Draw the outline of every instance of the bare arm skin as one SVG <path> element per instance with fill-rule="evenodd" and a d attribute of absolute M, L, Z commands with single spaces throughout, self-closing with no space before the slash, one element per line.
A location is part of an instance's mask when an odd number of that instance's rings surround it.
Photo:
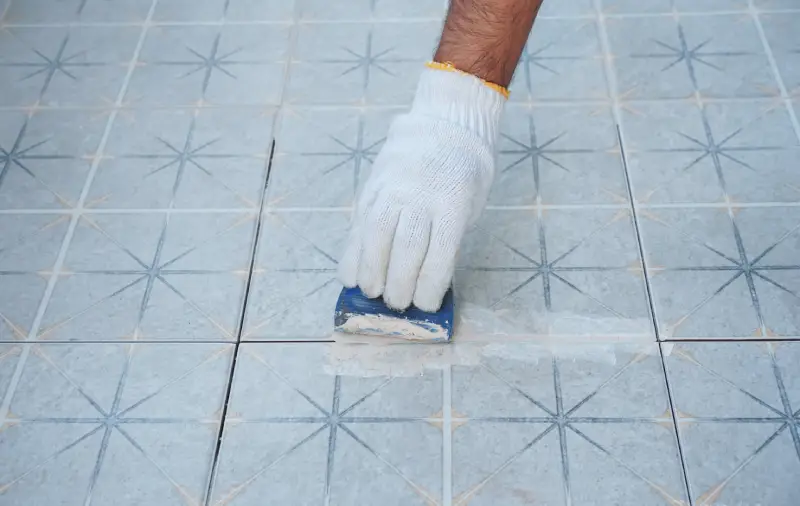
<path fill-rule="evenodd" d="M 515 69 L 541 4 L 543 0 L 451 0 L 440 43 L 434 57 L 435 61 L 442 63 L 448 62 L 458 69 L 476 76 L 484 80 L 508 88 Z"/>

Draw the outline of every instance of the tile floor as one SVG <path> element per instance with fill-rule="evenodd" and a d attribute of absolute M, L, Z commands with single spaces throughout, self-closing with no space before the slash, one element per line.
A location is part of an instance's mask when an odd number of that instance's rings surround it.
<path fill-rule="evenodd" d="M 796 0 L 546 0 L 516 75 L 500 141 L 498 171 L 488 210 L 466 239 L 455 282 L 459 300 L 502 311 L 526 325 L 553 315 L 577 315 L 592 324 L 633 324 L 645 346 L 614 349 L 613 359 L 554 357 L 536 362 L 487 357 L 479 366 L 453 366 L 412 377 L 360 377 L 327 373 L 335 268 L 354 195 L 369 173 L 392 116 L 409 104 L 420 69 L 435 43 L 446 3 L 438 0 L 0 0 L 0 505 L 510 505 L 605 505 L 784 506 L 800 504 L 800 273 L 800 2 Z"/>

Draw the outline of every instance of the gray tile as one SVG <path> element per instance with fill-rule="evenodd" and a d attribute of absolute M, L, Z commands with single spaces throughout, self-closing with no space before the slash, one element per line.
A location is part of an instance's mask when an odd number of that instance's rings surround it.
<path fill-rule="evenodd" d="M 284 108 L 282 112 L 265 204 L 268 208 L 347 207 L 352 205 L 358 190 L 371 171 L 372 163 L 379 153 L 392 119 L 401 109 L 380 109 L 372 111 L 362 111 L 347 108 L 331 110 L 319 110 L 296 108 Z"/>
<path fill-rule="evenodd" d="M 139 58 L 140 64 L 132 76 L 127 96 L 128 101 L 136 104 L 164 106 L 193 105 L 199 103 L 222 105 L 244 104 L 253 105 L 276 104 L 280 102 L 289 40 L 289 27 L 277 25 L 159 26 L 149 30 Z"/>
<path fill-rule="evenodd" d="M 723 202 L 727 199 L 736 202 L 796 202 L 800 194 L 797 189 L 798 177 L 793 167 L 798 154 L 796 136 L 785 108 L 771 106 L 772 102 L 716 102 L 705 105 L 702 110 L 687 104 L 633 104 L 623 118 L 631 177 L 638 203 L 672 203 Z M 683 115 L 684 121 L 679 123 L 678 115 Z"/>
<path fill-rule="evenodd" d="M 296 2 L 300 2 L 302 0 L 204 0 L 200 2 L 187 2 L 183 0 L 159 0 L 153 18 L 158 21 L 177 22 L 206 22 L 226 20 L 231 21 L 264 21 L 275 22 L 292 20 Z"/>
<path fill-rule="evenodd" d="M 18 341 L 28 338 L 47 284 L 47 279 L 38 273 L 1 273 L 0 278 L 3 297 L 0 297 L 0 341 Z"/>
<path fill-rule="evenodd" d="M 124 80 L 140 31 L 138 27 L 75 27 L 66 28 L 7 28 L 0 37 L 6 39 L 0 54 L 0 78 L 4 89 L 9 88 L 10 94 L 4 94 L 2 105 L 28 106 L 35 103 L 48 106 L 101 107 L 112 106 Z"/>
<path fill-rule="evenodd" d="M 618 148 L 617 133 L 610 110 L 604 107 L 525 107 L 511 104 L 506 109 L 498 149 L 497 172 L 488 204 L 496 206 L 525 205 L 540 202 L 546 204 L 625 204 L 628 200 L 623 168 Z"/>
<path fill-rule="evenodd" d="M 738 16 L 689 16 L 675 19 L 665 16 L 646 18 L 629 18 L 611 19 L 608 24 L 612 49 L 617 56 L 614 61 L 617 70 L 620 92 L 626 99 L 645 98 L 685 98 L 696 91 L 707 97 L 756 97 L 774 95 L 776 87 L 772 72 L 755 26 L 749 19 Z"/>
<path fill-rule="evenodd" d="M 539 218 L 536 211 L 487 210 L 476 227 L 464 238 L 454 282 L 457 296 L 460 300 L 501 312 L 517 324 L 523 333 L 538 333 L 546 320 L 557 324 L 563 318 L 587 319 L 596 323 L 592 331 L 599 334 L 604 327 L 609 333 L 626 332 L 644 336 L 652 335 L 639 259 L 630 216 L 626 210 L 600 209 L 548 210 Z"/>
<path fill-rule="evenodd" d="M 445 2 L 438 0 L 418 0 L 411 2 L 400 0 L 356 0 L 349 2 L 329 2 L 322 0 L 302 0 L 301 5 L 301 18 L 306 20 L 325 21 L 388 19 L 442 18 L 445 10 Z"/>
<path fill-rule="evenodd" d="M 800 264 L 797 259 L 797 253 L 800 249 L 800 211 L 796 208 L 747 208 L 737 213 L 736 220 L 742 236 L 742 240 L 754 277 L 754 283 L 767 335 L 792 336 L 800 336 L 800 316 L 797 309 L 800 304 Z"/>
<path fill-rule="evenodd" d="M 371 504 L 378 501 L 389 504 L 431 504 L 440 502 L 442 494 L 442 392 L 441 373 L 434 371 L 413 378 L 367 378 L 334 376 L 324 372 L 330 348 L 323 344 L 245 344 L 240 349 L 211 504 L 283 504 L 288 500 L 295 504 Z"/>
<path fill-rule="evenodd" d="M 548 352 L 535 364 L 521 360 L 491 359 L 476 368 L 458 367 L 453 369 L 453 432 L 452 436 L 454 504 L 529 504 L 533 501 L 545 504 L 678 504 L 685 501 L 678 450 L 657 345 L 651 344 L 637 350 L 620 348 L 604 359 L 589 353 L 581 359 L 551 357 Z"/>
<path fill-rule="evenodd" d="M 263 216 L 251 293 L 248 302 L 243 339 L 328 339 L 332 332 L 334 304 L 341 286 L 336 279 L 336 270 L 339 256 L 344 244 L 349 226 L 349 212 L 274 212 Z"/>
<path fill-rule="evenodd" d="M 12 0 L 6 15 L 5 21 L 12 23 L 68 23 L 91 22 L 142 22 L 146 17 L 153 0 L 125 0 L 124 2 L 103 0 L 62 0 L 55 3 L 49 0 L 26 0 L 20 1 Z"/>
<path fill-rule="evenodd" d="M 32 115 L 8 111 L 0 114 L 0 208 L 7 209 L 42 208 L 68 208 L 76 205 L 100 141 L 107 118 L 106 112 L 60 109 L 38 111 Z M 77 123 L 82 128 L 74 128 Z"/>
<path fill-rule="evenodd" d="M 800 84 L 800 71 L 797 64 L 800 60 L 800 45 L 797 41 L 792 29 L 800 20 L 800 10 L 796 13 L 764 14 L 759 17 L 768 43 L 773 53 L 780 75 L 787 90 L 791 94 L 796 94 Z M 795 8 L 799 8 L 795 2 Z"/>
<path fill-rule="evenodd" d="M 592 0 L 577 0 L 573 1 L 563 1 L 559 2 L 553 1 L 548 2 L 544 1 L 540 9 L 539 14 L 539 18 L 552 17 L 582 17 L 593 16 L 595 12 Z"/>
<path fill-rule="evenodd" d="M 726 208 L 711 209 L 654 209 L 640 210 L 640 222 L 656 312 L 662 337 L 680 338 L 701 337 L 764 337 L 774 334 L 793 336 L 800 332 L 797 317 L 792 315 L 798 300 L 796 267 L 797 229 L 800 219 L 794 208 L 736 209 L 733 219 Z"/>
<path fill-rule="evenodd" d="M 206 491 L 233 349 L 231 345 L 77 344 L 32 345 L 18 384 L 12 393 L 9 417 L 15 422 L 8 426 L 0 443 L 6 451 L 19 457 L 0 466 L 3 486 L 2 500 L 10 503 L 105 504 L 111 502 L 134 505 L 143 503 L 180 504 L 201 502 Z"/>
<path fill-rule="evenodd" d="M 612 16 L 622 14 L 642 14 L 665 13 L 672 10 L 672 4 L 671 0 L 652 0 L 647 2 L 643 2 L 636 0 L 604 0 L 602 3 L 604 13 L 608 16 Z"/>
<path fill-rule="evenodd" d="M 623 99 L 643 98 L 648 99 L 673 98 L 681 98 L 689 96 L 694 90 L 686 64 L 679 53 L 682 49 L 679 32 L 674 20 L 665 16 L 656 17 L 638 17 L 608 18 L 606 24 L 618 85 L 618 91 Z"/>
<path fill-rule="evenodd" d="M 763 11 L 780 10 L 800 10 L 795 0 L 754 0 L 754 4 L 758 9 Z"/>
<path fill-rule="evenodd" d="M 534 100 L 539 101 L 548 100 L 603 99 L 607 97 L 607 90 L 603 59 L 600 48 L 596 25 L 593 19 L 552 19 L 544 18 L 537 21 L 517 69 L 517 79 L 525 83 L 522 89 L 512 90 L 511 100 Z"/>
<path fill-rule="evenodd" d="M 44 317 L 38 338 L 50 340 L 91 340 L 110 341 L 123 339 L 212 340 L 235 340 L 239 321 L 254 230 L 255 216 L 251 214 L 146 214 L 101 214 L 82 217 L 65 259 L 63 268 Z"/>
<path fill-rule="evenodd" d="M 636 102 L 625 105 L 622 114 L 622 127 L 624 134 L 626 151 L 631 153 L 646 152 L 701 152 L 703 141 L 707 141 L 701 109 L 688 101 L 655 101 L 653 102 Z"/>
<path fill-rule="evenodd" d="M 424 62 L 431 59 L 436 42 L 441 32 L 441 23 L 437 21 L 424 22 L 392 23 L 303 24 L 299 26 L 296 52 L 293 56 L 288 83 L 286 101 L 296 104 L 371 104 L 406 105 L 411 103 L 419 76 L 424 68 Z"/>
<path fill-rule="evenodd" d="M 151 110 L 134 110 L 117 117 L 97 173 L 87 199 L 86 207 L 124 208 L 197 208 L 258 209 L 272 140 L 272 109 L 204 108 L 194 111 L 183 109 Z"/>
<path fill-rule="evenodd" d="M 747 8 L 747 0 L 674 0 L 675 8 L 680 12 L 705 12 L 709 13 L 722 12 L 728 12 L 745 11 Z"/>
<path fill-rule="evenodd" d="M 53 266 L 69 222 L 69 217 L 60 215 L 36 214 L 17 215 L 13 214 L 1 214 L 0 219 L 0 229 L 4 230 L 0 241 L 0 271 L 14 271 L 29 272 L 46 271 Z"/>
<path fill-rule="evenodd" d="M 789 365 L 797 356 L 797 345 L 780 343 L 683 343 L 675 346 L 667 360 L 667 371 L 679 422 L 679 430 L 691 493 L 696 503 L 711 501 L 728 504 L 742 503 L 791 504 L 800 499 L 800 491 L 789 478 L 800 471 L 800 451 L 796 434 L 796 416 L 797 388 L 795 367 Z"/>

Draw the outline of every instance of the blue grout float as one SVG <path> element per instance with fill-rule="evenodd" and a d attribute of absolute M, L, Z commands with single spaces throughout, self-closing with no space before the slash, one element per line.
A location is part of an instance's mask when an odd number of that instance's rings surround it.
<path fill-rule="evenodd" d="M 392 337 L 423 343 L 442 343 L 451 342 L 454 317 L 454 297 L 451 289 L 446 293 L 439 311 L 432 313 L 425 312 L 413 306 L 401 312 L 388 308 L 382 298 L 368 299 L 358 287 L 342 289 L 337 301 L 334 318 L 335 331 L 344 333 Z"/>

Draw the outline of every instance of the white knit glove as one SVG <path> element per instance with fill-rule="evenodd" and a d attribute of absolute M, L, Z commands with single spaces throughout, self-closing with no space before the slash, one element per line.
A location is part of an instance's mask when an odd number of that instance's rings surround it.
<path fill-rule="evenodd" d="M 423 73 L 410 112 L 395 119 L 389 131 L 388 137 L 375 162 L 372 173 L 359 197 L 346 249 L 339 266 L 339 278 L 346 287 L 359 286 L 366 296 L 373 298 L 383 295 L 385 302 L 392 308 L 405 309 L 413 302 L 420 310 L 437 311 L 452 280 L 458 250 L 467 227 L 477 219 L 486 203 L 494 173 L 494 149 L 500 117 L 505 99 L 499 92 L 488 87 L 479 79 L 469 75 L 428 68 Z"/>

